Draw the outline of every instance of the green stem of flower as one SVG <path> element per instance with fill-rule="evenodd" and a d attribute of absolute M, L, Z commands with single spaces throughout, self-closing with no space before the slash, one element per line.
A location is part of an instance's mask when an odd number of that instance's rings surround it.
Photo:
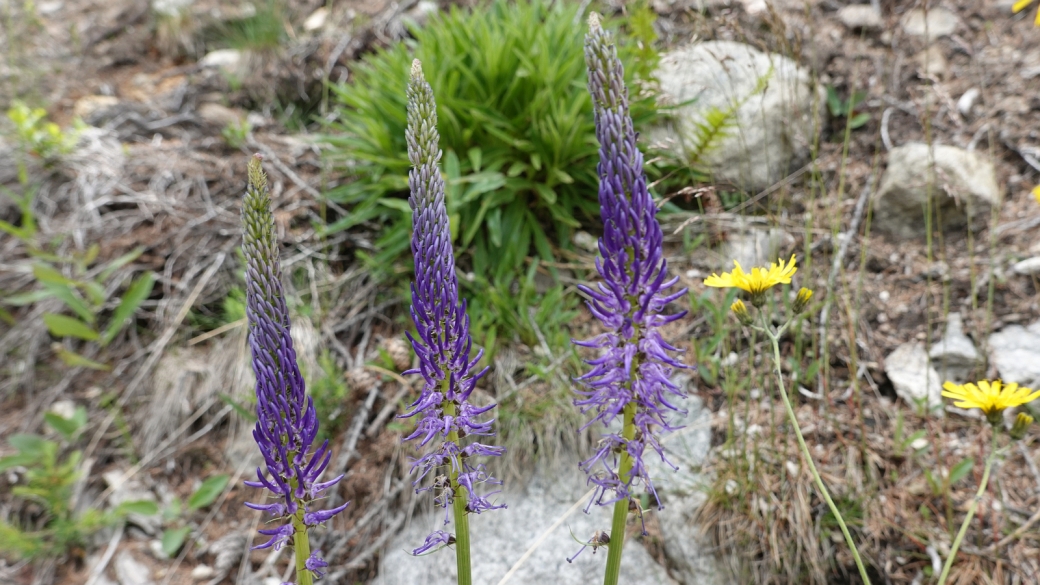
<path fill-rule="evenodd" d="M 992 435 L 991 451 L 987 458 L 982 479 L 978 488 L 976 495 L 969 505 L 967 515 L 957 534 L 947 559 L 944 565 L 938 581 L 939 585 L 944 585 L 957 553 L 981 499 L 985 492 L 993 464 L 996 458 L 997 450 L 997 440 L 998 434 L 994 427 Z"/>
<path fill-rule="evenodd" d="M 313 576 L 310 570 L 306 569 L 306 562 L 310 556 L 310 551 L 309 538 L 306 526 L 303 521 L 303 516 L 304 512 L 302 508 L 292 518 L 295 533 L 293 537 L 295 557 L 295 565 L 297 580 L 295 585 L 312 585 L 313 581 Z"/>
<path fill-rule="evenodd" d="M 455 526 L 455 546 L 458 577 L 457 581 L 458 585 L 471 585 L 472 581 L 471 572 L 470 542 L 467 507 L 468 501 L 468 494 L 465 488 L 458 483 L 459 469 L 453 469 L 449 476 L 450 488 L 453 492 L 453 515 Z M 454 403 L 445 399 L 443 410 L 445 415 L 454 417 L 456 413 L 456 407 Z M 449 432 L 447 440 L 458 445 L 459 439 L 457 431 L 453 430 Z M 449 389 L 450 382 L 446 379 L 444 383 L 444 391 L 446 396 Z"/>
<path fill-rule="evenodd" d="M 608 552 L 608 556 L 604 581 L 604 585 L 617 585 L 619 578 L 623 545 L 625 537 L 625 529 L 629 508 L 629 497 L 616 501 L 614 505 Z M 629 402 L 623 409 L 624 423 L 622 435 L 627 442 L 635 437 L 635 424 L 636 403 Z M 619 481 L 626 482 L 633 466 L 633 459 L 625 448 L 621 454 L 619 473 Z"/>
<path fill-rule="evenodd" d="M 779 390 L 788 416 L 794 429 L 801 452 L 821 494 L 838 523 L 852 554 L 862 579 L 865 585 L 870 585 L 870 579 L 849 531 L 843 518 L 833 501 L 816 468 L 804 439 L 789 397 L 786 391 L 781 368 L 781 358 L 779 348 L 779 337 L 790 323 L 786 323 L 775 332 L 765 320 L 763 312 L 763 330 L 770 339 L 773 351 L 773 358 Z"/>

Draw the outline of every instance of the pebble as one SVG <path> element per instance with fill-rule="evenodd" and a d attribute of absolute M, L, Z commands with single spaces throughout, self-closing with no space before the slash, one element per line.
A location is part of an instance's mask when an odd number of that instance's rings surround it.
<path fill-rule="evenodd" d="M 925 38 L 929 41 L 952 34 L 958 26 L 958 20 L 955 14 L 943 8 L 931 8 L 926 12 L 920 9 L 911 10 L 903 20 L 903 27 L 906 33 L 912 36 Z"/>
<path fill-rule="evenodd" d="M 838 19 L 847 27 L 851 29 L 878 29 L 882 28 L 883 24 L 881 16 L 877 10 L 872 6 L 867 4 L 853 4 L 841 8 L 837 14 Z"/>
<path fill-rule="evenodd" d="M 1040 274 L 1040 256 L 1034 257 L 1023 260 L 1017 263 L 1012 267 L 1012 271 L 1021 275 L 1036 275 Z"/>
<path fill-rule="evenodd" d="M 215 570 L 211 567 L 204 564 L 200 564 L 193 568 L 191 572 L 191 578 L 194 580 L 203 580 L 211 578 L 215 574 Z"/>
<path fill-rule="evenodd" d="M 968 90 L 958 99 L 957 104 L 958 111 L 963 115 L 967 115 L 970 114 L 973 107 L 976 103 L 981 95 L 981 91 L 977 88 L 972 87 Z"/>

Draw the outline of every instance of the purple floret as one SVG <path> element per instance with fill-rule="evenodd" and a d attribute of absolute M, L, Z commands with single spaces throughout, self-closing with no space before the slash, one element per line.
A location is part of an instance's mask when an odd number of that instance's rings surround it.
<path fill-rule="evenodd" d="M 467 491 L 468 511 L 476 513 L 502 507 L 491 503 L 475 491 L 475 486 L 484 483 L 500 484 L 488 475 L 483 465 L 470 463 L 472 456 L 501 456 L 504 448 L 475 443 L 463 444 L 462 438 L 470 436 L 493 436 L 492 419 L 480 419 L 495 406 L 478 407 L 468 402 L 475 385 L 487 372 L 487 368 L 476 370 L 484 350 L 479 350 L 473 355 L 465 300 L 460 301 L 443 180 L 438 165 L 441 155 L 434 97 L 417 60 L 413 65 L 408 89 L 407 126 L 406 134 L 409 158 L 413 167 L 409 174 L 410 206 L 413 211 L 413 234 L 411 246 L 415 262 L 415 279 L 411 286 L 412 298 L 411 314 L 417 335 L 407 334 L 419 359 L 419 367 L 403 373 L 423 375 L 424 383 L 420 396 L 401 417 L 418 417 L 415 430 L 403 440 L 417 440 L 420 448 L 433 443 L 434 449 L 412 463 L 412 471 L 418 474 L 416 486 L 432 473 L 434 480 L 432 487 L 418 488 L 417 492 L 437 489 L 436 504 L 448 508 L 452 505 L 456 488 Z M 437 544 L 447 543 L 448 533 L 437 531 L 414 554 L 425 552 Z M 458 474 L 455 486 L 445 485 L 436 472 Z"/>
<path fill-rule="evenodd" d="M 685 413 L 670 400 L 685 397 L 684 391 L 671 381 L 672 371 L 688 367 L 671 356 L 678 350 L 661 337 L 660 327 L 683 317 L 685 312 L 663 316 L 666 305 L 686 294 L 686 289 L 669 292 L 679 278 L 668 278 L 661 228 L 656 218 L 657 209 L 648 190 L 642 154 L 636 144 L 637 137 L 630 115 L 622 65 L 609 35 L 593 17 L 584 47 L 589 74 L 588 89 L 593 98 L 596 132 L 600 146 L 598 172 L 600 179 L 599 198 L 603 228 L 596 265 L 602 280 L 596 288 L 579 287 L 589 298 L 587 306 L 608 332 L 575 344 L 599 350 L 598 355 L 585 361 L 592 368 L 582 376 L 575 405 L 592 416 L 583 429 L 599 421 L 605 427 L 620 426 L 626 404 L 635 403 L 635 436 L 629 441 L 618 433 L 604 434 L 594 455 L 580 465 L 597 489 L 590 504 L 606 505 L 630 497 L 633 486 L 641 483 L 657 498 L 643 458 L 648 446 L 669 465 L 657 436 L 675 429 L 668 421 L 668 412 Z M 627 478 L 619 478 L 619 454 L 626 450 L 635 462 Z"/>
<path fill-rule="evenodd" d="M 249 163 L 249 183 L 243 209 L 244 240 L 243 249 L 247 262 L 246 277 L 248 337 L 256 379 L 257 421 L 253 434 L 267 469 L 257 468 L 257 481 L 244 481 L 247 486 L 266 489 L 275 502 L 247 503 L 248 507 L 270 513 L 284 524 L 259 531 L 270 540 L 254 548 L 280 547 L 291 541 L 295 533 L 293 516 L 309 527 L 321 524 L 345 508 L 346 504 L 330 510 L 312 512 L 308 507 L 341 479 L 342 475 L 329 481 L 319 481 L 331 458 L 327 440 L 316 451 L 311 449 L 318 432 L 318 421 L 312 400 L 307 396 L 290 335 L 290 320 L 283 293 L 271 204 L 266 179 L 257 156 Z"/>

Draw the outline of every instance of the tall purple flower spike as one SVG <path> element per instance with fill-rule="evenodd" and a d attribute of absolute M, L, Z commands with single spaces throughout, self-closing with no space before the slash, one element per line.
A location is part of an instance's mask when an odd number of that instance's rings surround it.
<path fill-rule="evenodd" d="M 244 252 L 247 262 L 246 273 L 248 336 L 256 382 L 258 420 L 253 434 L 265 462 L 266 470 L 257 469 L 258 481 L 245 481 L 246 486 L 268 489 L 271 500 L 263 503 L 245 503 L 248 507 L 273 514 L 280 525 L 258 531 L 270 539 L 254 548 L 280 547 L 291 542 L 296 534 L 323 523 L 344 509 L 348 503 L 333 509 L 315 511 L 311 508 L 323 492 L 337 483 L 343 475 L 326 482 L 319 481 L 331 458 L 327 440 L 313 453 L 311 448 L 319 428 L 312 399 L 307 397 L 290 335 L 290 321 L 281 283 L 281 273 L 266 175 L 262 170 L 260 156 L 256 154 L 249 163 L 249 184 L 243 206 Z M 318 577 L 316 568 L 321 567 L 321 559 L 315 557 L 308 567 Z"/>
<path fill-rule="evenodd" d="M 434 470 L 445 468 L 444 477 L 436 475 L 432 487 L 419 488 L 415 491 L 439 490 L 434 503 L 446 508 L 445 525 L 458 490 L 466 490 L 467 512 L 477 513 L 506 506 L 492 503 L 487 498 L 495 492 L 481 496 L 474 489 L 481 483 L 501 484 L 487 474 L 483 465 L 470 463 L 473 456 L 500 456 L 505 449 L 476 443 L 463 444 L 462 438 L 469 436 L 492 436 L 491 420 L 478 420 L 495 406 L 476 407 L 468 402 L 470 394 L 487 369 L 474 371 L 483 354 L 482 349 L 471 357 L 472 344 L 465 300 L 460 302 L 443 180 L 438 165 L 441 155 L 433 90 L 424 78 L 420 63 L 416 59 L 413 63 L 407 93 L 408 99 L 406 136 L 412 169 L 409 174 L 410 206 L 413 211 L 413 234 L 411 247 L 415 261 L 415 280 L 411 285 L 412 299 L 411 313 L 418 336 L 407 335 L 419 359 L 419 367 L 403 373 L 422 375 L 425 382 L 420 396 L 402 417 L 419 416 L 414 432 L 403 440 L 419 440 L 419 449 L 437 440 L 435 449 L 412 463 L 412 472 L 418 472 L 415 486 Z M 412 554 L 419 554 L 449 542 L 449 534 L 437 530 Z"/>
<path fill-rule="evenodd" d="M 598 172 L 600 178 L 599 197 L 604 232 L 599 241 L 598 271 L 603 280 L 596 288 L 579 287 L 590 299 L 586 305 L 608 332 L 576 344 L 600 350 L 598 356 L 585 362 L 593 368 L 577 379 L 581 384 L 575 405 L 594 415 L 583 429 L 599 421 L 608 428 L 621 422 L 626 405 L 635 403 L 635 436 L 627 441 L 620 432 L 605 433 L 595 454 L 580 465 L 597 489 L 589 504 L 607 505 L 629 497 L 633 487 L 641 482 L 656 499 L 657 495 L 643 459 L 648 445 L 670 466 L 657 436 L 676 429 L 667 422 L 668 411 L 685 412 L 668 400 L 686 396 L 671 380 L 673 369 L 689 367 L 669 355 L 679 350 L 662 339 L 659 327 L 683 317 L 685 312 L 663 316 L 665 305 L 685 295 L 686 289 L 668 293 L 679 278 L 667 279 L 668 271 L 662 248 L 662 230 L 656 218 L 657 209 L 649 193 L 643 168 L 643 156 L 636 144 L 637 137 L 629 111 L 627 91 L 623 79 L 623 67 L 610 36 L 599 24 L 598 16 L 593 13 L 585 43 L 585 55 L 588 72 L 588 88 L 593 100 L 596 131 L 600 146 Z M 624 478 L 619 477 L 619 455 L 624 449 L 633 459 L 632 471 Z"/>

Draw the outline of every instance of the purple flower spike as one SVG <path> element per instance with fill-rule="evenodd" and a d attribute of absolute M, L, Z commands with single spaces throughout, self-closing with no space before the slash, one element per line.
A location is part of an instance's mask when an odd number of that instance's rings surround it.
<path fill-rule="evenodd" d="M 435 531 L 427 537 L 422 546 L 413 550 L 412 554 L 417 556 L 435 549 L 453 544 L 455 540 L 451 534 L 443 531 Z"/>
<path fill-rule="evenodd" d="M 413 211 L 413 234 L 411 246 L 415 261 L 415 280 L 411 286 L 412 298 L 411 313 L 418 335 L 407 334 L 419 359 L 419 367 L 404 374 L 421 374 L 425 382 L 420 396 L 402 417 L 418 417 L 415 430 L 403 440 L 418 440 L 418 448 L 434 443 L 434 449 L 412 463 L 412 471 L 417 473 L 416 486 L 431 472 L 434 478 L 433 485 L 415 491 L 438 490 L 434 503 L 445 508 L 451 507 L 459 490 L 465 490 L 468 511 L 475 513 L 506 506 L 493 504 L 474 490 L 476 483 L 499 483 L 487 475 L 483 466 L 469 463 L 470 456 L 501 456 L 503 448 L 474 443 L 463 445 L 461 438 L 468 436 L 492 436 L 491 420 L 477 420 L 494 406 L 477 407 L 467 401 L 478 381 L 488 370 L 474 371 L 484 351 L 471 355 L 472 344 L 465 300 L 460 302 L 443 180 L 438 165 L 441 155 L 433 90 L 424 78 L 420 63 L 416 59 L 413 63 L 408 87 L 407 132 L 408 154 L 413 167 L 409 174 L 410 204 Z M 412 554 L 420 554 L 455 537 L 437 530 Z"/>
<path fill-rule="evenodd" d="M 266 470 L 257 468 L 257 481 L 245 481 L 246 486 L 266 489 L 276 501 L 245 504 L 250 508 L 270 513 L 284 523 L 278 527 L 258 531 L 271 539 L 255 548 L 281 547 L 297 538 L 297 527 L 307 528 L 323 523 L 345 508 L 346 504 L 331 510 L 312 512 L 308 508 L 341 478 L 325 482 L 319 481 L 331 457 L 327 442 L 311 451 L 319 427 L 312 400 L 307 397 L 290 335 L 290 320 L 284 297 L 267 180 L 258 154 L 249 162 L 249 183 L 243 207 L 244 242 L 243 248 L 246 259 L 247 316 L 253 369 L 256 376 L 257 422 L 253 435 L 264 459 Z"/>
<path fill-rule="evenodd" d="M 593 100 L 597 137 L 600 144 L 598 171 L 600 178 L 599 198 L 603 229 L 596 266 L 603 280 L 595 289 L 585 286 L 579 287 L 589 298 L 587 306 L 608 332 L 575 344 L 600 350 L 598 356 L 585 361 L 592 369 L 577 379 L 582 387 L 574 404 L 593 416 L 583 429 L 598 421 L 608 428 L 623 418 L 626 407 L 634 404 L 634 436 L 628 439 L 617 433 L 604 434 L 596 453 L 580 465 L 597 489 L 590 504 L 607 505 L 630 497 L 634 485 L 643 484 L 647 491 L 657 496 L 642 457 L 647 446 L 668 463 L 656 434 L 675 430 L 667 421 L 668 411 L 683 412 L 669 400 L 686 396 L 671 380 L 672 369 L 689 367 L 670 356 L 679 350 L 662 339 L 659 328 L 686 314 L 661 315 L 666 306 L 686 293 L 685 289 L 670 293 L 678 278 L 669 279 L 662 247 L 662 230 L 656 218 L 657 209 L 649 193 L 643 168 L 643 156 L 636 144 L 637 135 L 630 116 L 622 66 L 609 34 L 601 28 L 597 15 L 592 14 L 585 42 L 585 56 L 589 73 L 588 88 Z M 625 451 L 633 458 L 633 468 L 625 478 L 619 477 L 619 454 Z"/>

